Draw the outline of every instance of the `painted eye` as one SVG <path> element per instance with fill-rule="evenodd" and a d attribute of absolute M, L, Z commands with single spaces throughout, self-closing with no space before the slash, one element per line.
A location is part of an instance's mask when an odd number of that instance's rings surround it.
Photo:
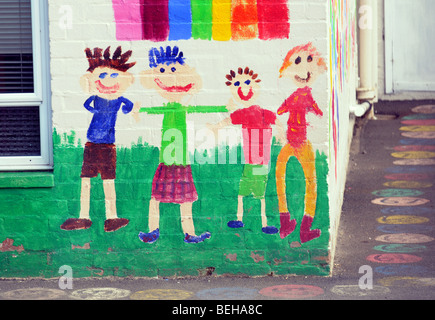
<path fill-rule="evenodd" d="M 175 72 L 176 70 L 175 66 L 174 68 L 173 66 L 171 69 L 172 72 Z"/>
<path fill-rule="evenodd" d="M 300 64 L 302 59 L 300 58 L 302 57 L 298 56 L 295 61 L 296 64 Z"/>
<path fill-rule="evenodd" d="M 234 84 L 234 86 L 240 86 L 240 82 L 238 81 L 237 80 Z"/>
<path fill-rule="evenodd" d="M 310 54 L 307 58 L 307 62 L 312 62 L 313 60 L 313 58 Z"/>
<path fill-rule="evenodd" d="M 109 76 L 112 78 L 117 78 L 119 74 L 117 73 L 113 73 Z"/>
<path fill-rule="evenodd" d="M 160 72 L 163 73 L 165 72 L 165 69 L 164 68 L 160 68 Z"/>
<path fill-rule="evenodd" d="M 105 79 L 108 74 L 109 73 L 101 73 L 99 76 L 100 79 Z"/>
<path fill-rule="evenodd" d="M 247 85 L 248 85 L 252 82 L 250 80 L 246 80 L 245 83 Z"/>

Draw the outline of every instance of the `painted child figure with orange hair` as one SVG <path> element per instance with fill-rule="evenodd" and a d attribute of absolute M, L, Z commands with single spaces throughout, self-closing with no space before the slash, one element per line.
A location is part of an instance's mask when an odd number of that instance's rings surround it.
<path fill-rule="evenodd" d="M 321 233 L 320 229 L 311 230 L 316 208 L 317 190 L 314 152 L 311 143 L 307 139 L 307 122 L 306 117 L 307 113 L 311 112 L 318 116 L 323 116 L 323 113 L 313 98 L 310 85 L 314 82 L 319 75 L 326 71 L 326 64 L 312 44 L 309 43 L 305 45 L 296 47 L 288 52 L 280 69 L 280 77 L 290 78 L 296 85 L 298 89 L 284 101 L 277 111 L 278 115 L 289 113 L 287 136 L 287 143 L 280 152 L 277 160 L 276 173 L 276 181 L 281 225 L 280 230 L 280 237 L 284 238 L 293 232 L 297 223 L 295 219 L 291 219 L 291 215 L 287 205 L 285 180 L 287 163 L 292 156 L 295 156 L 301 164 L 305 177 L 306 184 L 305 197 L 305 211 L 301 222 L 300 233 L 300 242 L 304 243 L 319 237 Z"/>

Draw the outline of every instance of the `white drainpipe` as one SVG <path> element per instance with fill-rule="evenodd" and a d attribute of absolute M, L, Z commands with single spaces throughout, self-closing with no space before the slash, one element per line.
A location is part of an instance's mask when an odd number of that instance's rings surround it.
<path fill-rule="evenodd" d="M 359 74 L 360 82 L 359 87 L 357 90 L 357 98 L 360 102 L 360 104 L 355 106 L 351 106 L 350 111 L 359 117 L 363 116 L 371 106 L 372 103 L 377 102 L 377 71 L 378 65 L 377 34 L 378 30 L 377 25 L 377 0 L 359 0 L 358 15 L 359 47 Z"/>

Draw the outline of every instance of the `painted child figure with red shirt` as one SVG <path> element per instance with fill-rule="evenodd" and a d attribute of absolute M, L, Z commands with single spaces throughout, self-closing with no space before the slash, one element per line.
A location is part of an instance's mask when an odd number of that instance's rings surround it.
<path fill-rule="evenodd" d="M 270 158 L 271 157 L 272 125 L 277 124 L 276 113 L 252 104 L 258 95 L 260 78 L 252 71 L 247 67 L 244 69 L 239 67 L 237 72 L 231 70 L 227 77 L 226 85 L 230 88 L 232 95 L 232 99 L 229 104 L 228 109 L 234 109 L 234 100 L 241 108 L 233 111 L 228 118 L 215 125 L 209 125 L 209 127 L 215 130 L 231 124 L 242 126 L 243 144 L 243 149 L 245 162 L 244 169 L 239 186 L 237 220 L 228 221 L 229 228 L 239 228 L 244 227 L 243 218 L 243 198 L 251 195 L 255 198 L 260 200 L 261 206 L 262 231 L 267 234 L 274 234 L 279 231 L 276 227 L 268 225 L 267 220 L 265 204 L 265 194 L 268 178 Z M 282 129 L 282 136 L 285 134 Z"/>
<path fill-rule="evenodd" d="M 326 66 L 324 61 L 311 43 L 305 45 L 296 47 L 289 51 L 280 70 L 280 77 L 286 77 L 291 79 L 295 83 L 298 88 L 291 96 L 286 99 L 277 111 L 278 115 L 289 113 L 287 136 L 287 143 L 281 150 L 277 160 L 276 175 L 277 190 L 281 225 L 280 230 L 280 237 L 284 238 L 293 232 L 297 223 L 295 219 L 291 219 L 291 215 L 287 205 L 285 180 L 286 174 L 286 167 L 290 157 L 295 156 L 301 164 L 305 177 L 306 182 L 305 201 L 305 211 L 301 222 L 300 233 L 300 238 L 301 244 L 319 237 L 322 232 L 318 229 L 311 230 L 315 214 L 317 195 L 316 175 L 315 166 L 315 158 L 312 146 L 309 140 L 307 140 L 307 128 L 308 124 L 306 118 L 307 113 L 311 113 L 321 117 L 323 113 L 313 98 L 310 85 L 314 82 L 316 78 L 326 70 Z"/>

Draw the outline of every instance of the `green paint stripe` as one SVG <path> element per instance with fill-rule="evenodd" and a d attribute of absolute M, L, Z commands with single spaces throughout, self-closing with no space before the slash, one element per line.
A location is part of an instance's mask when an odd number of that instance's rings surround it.
<path fill-rule="evenodd" d="M 192 37 L 195 39 L 211 40 L 212 36 L 212 1 L 206 0 L 191 0 L 192 16 Z"/>

